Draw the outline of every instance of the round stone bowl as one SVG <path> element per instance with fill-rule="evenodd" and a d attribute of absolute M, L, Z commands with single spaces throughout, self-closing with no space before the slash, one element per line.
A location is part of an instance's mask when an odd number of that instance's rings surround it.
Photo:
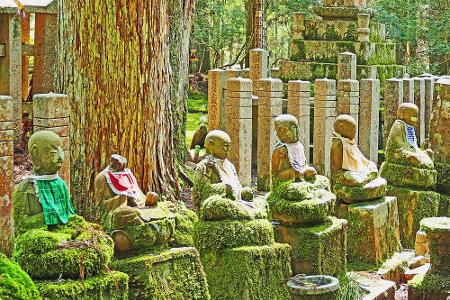
<path fill-rule="evenodd" d="M 292 300 L 332 300 L 336 299 L 339 287 L 339 280 L 335 277 L 323 275 L 313 275 L 307 276 L 300 274 L 295 276 L 288 280 L 287 284 L 290 295 Z"/>

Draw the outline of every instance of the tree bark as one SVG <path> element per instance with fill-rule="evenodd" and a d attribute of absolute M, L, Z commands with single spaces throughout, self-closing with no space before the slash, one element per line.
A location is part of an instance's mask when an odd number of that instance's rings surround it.
<path fill-rule="evenodd" d="M 170 79 L 171 85 L 170 90 L 173 116 L 174 132 L 174 152 L 176 160 L 180 164 L 184 163 L 187 151 L 186 142 L 186 129 L 187 107 L 189 76 L 189 44 L 193 17 L 194 5 L 195 0 L 169 0 L 170 16 L 170 61 L 172 68 L 172 75 Z"/>
<path fill-rule="evenodd" d="M 81 0 L 77 1 L 63 0 L 59 2 L 59 91 L 69 94 L 72 108 L 70 141 L 71 145 L 71 188 L 72 200 L 79 214 L 93 220 L 99 216 L 94 198 L 93 182 L 96 174 L 108 165 L 111 153 L 119 153 L 128 158 L 128 165 L 134 172 L 140 186 L 145 192 L 151 190 L 162 194 L 163 198 L 175 199 L 179 191 L 172 152 L 173 146 L 173 125 L 170 95 L 169 20 L 168 0 Z"/>

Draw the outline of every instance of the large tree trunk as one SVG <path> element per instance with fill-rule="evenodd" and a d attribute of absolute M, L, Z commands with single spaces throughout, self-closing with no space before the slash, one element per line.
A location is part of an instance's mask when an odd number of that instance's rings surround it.
<path fill-rule="evenodd" d="M 172 75 L 170 79 L 171 85 L 170 91 L 171 97 L 173 115 L 174 133 L 174 151 L 177 162 L 181 164 L 184 162 L 187 151 L 186 142 L 186 131 L 187 105 L 189 77 L 189 45 L 192 23 L 194 7 L 194 0 L 169 0 L 170 16 L 170 61 L 172 68 Z"/>
<path fill-rule="evenodd" d="M 94 199 L 93 182 L 97 173 L 107 166 L 111 153 L 119 153 L 128 158 L 129 166 L 134 172 L 138 181 L 144 192 L 152 190 L 172 199 L 178 194 L 178 185 L 175 179 L 176 174 L 172 152 L 173 144 L 172 108 L 170 98 L 170 83 L 169 36 L 168 32 L 169 20 L 168 0 L 138 0 L 134 1 L 120 0 L 61 0 L 59 4 L 59 52 L 60 56 L 59 75 L 59 90 L 68 94 L 71 99 L 72 108 L 70 141 L 71 145 L 71 186 L 72 198 L 78 213 L 92 219 L 98 216 Z"/>

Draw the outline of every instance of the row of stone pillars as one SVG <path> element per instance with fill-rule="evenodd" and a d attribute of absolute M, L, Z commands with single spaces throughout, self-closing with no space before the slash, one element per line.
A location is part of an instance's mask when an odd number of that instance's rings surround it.
<path fill-rule="evenodd" d="M 0 96 L 0 252 L 9 253 L 13 235 L 12 212 L 12 197 L 14 181 L 13 165 L 14 161 L 14 115 L 16 114 L 13 96 Z M 70 108 L 69 98 L 65 95 L 51 94 L 38 94 L 33 97 L 33 131 L 48 130 L 55 132 L 61 136 L 63 143 L 63 147 L 65 159 L 59 175 L 69 184 L 70 180 L 69 126 Z"/>

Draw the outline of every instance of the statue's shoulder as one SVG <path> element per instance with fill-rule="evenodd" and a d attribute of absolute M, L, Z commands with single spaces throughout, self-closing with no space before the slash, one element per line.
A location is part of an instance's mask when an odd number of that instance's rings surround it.
<path fill-rule="evenodd" d="M 282 156 L 282 157 L 287 155 L 288 151 L 286 145 L 282 143 L 277 143 L 275 146 L 273 151 L 273 155 Z"/>
<path fill-rule="evenodd" d="M 30 178 L 26 178 L 16 185 L 15 186 L 14 192 L 17 193 L 35 193 L 34 185 Z"/>

